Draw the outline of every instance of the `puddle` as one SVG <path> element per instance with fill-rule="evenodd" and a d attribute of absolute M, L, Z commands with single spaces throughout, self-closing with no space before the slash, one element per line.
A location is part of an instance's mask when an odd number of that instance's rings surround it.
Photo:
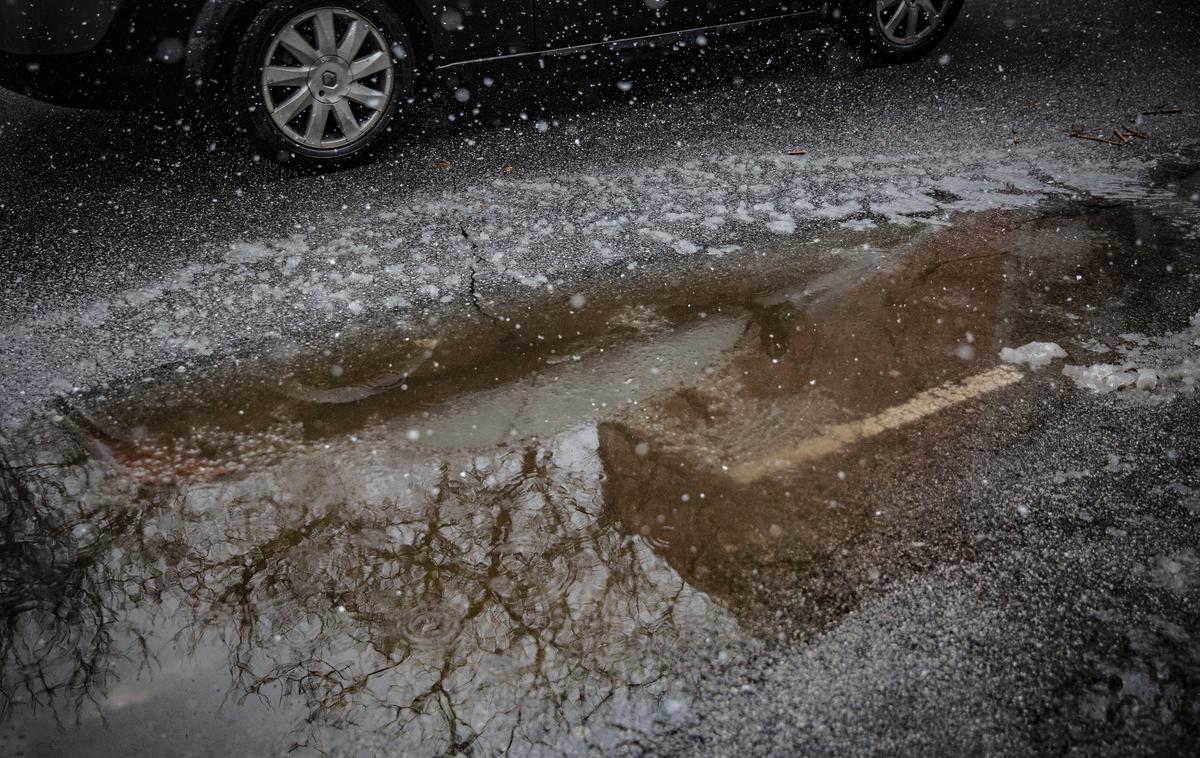
<path fill-rule="evenodd" d="M 412 332 L 337 336 L 315 355 L 294 348 L 141 378 L 66 402 L 63 422 L 82 452 L 65 467 L 4 468 L 3 688 L 7 752 L 180 751 L 170 737 L 187 718 L 196 752 L 250 754 L 299 748 L 357 753 L 580 752 L 616 749 L 633 733 L 668 727 L 687 710 L 691 681 L 747 641 L 774 644 L 781 616 L 802 637 L 854 606 L 857 579 L 824 571 L 873 526 L 870 461 L 936 439 L 989 403 L 1009 402 L 1027 382 L 1065 382 L 1054 367 L 1036 373 L 998 363 L 1000 349 L 1037 340 L 1059 342 L 1075 363 L 1089 363 L 1128 332 L 1161 333 L 1184 327 L 1200 302 L 1200 268 L 1177 206 L 1083 203 L 962 216 L 951 226 L 894 228 L 796 242 L 731 259 L 700 260 L 685 281 L 650 273 L 525 306 L 464 308 Z M 952 453 L 931 445 L 930 472 Z"/>

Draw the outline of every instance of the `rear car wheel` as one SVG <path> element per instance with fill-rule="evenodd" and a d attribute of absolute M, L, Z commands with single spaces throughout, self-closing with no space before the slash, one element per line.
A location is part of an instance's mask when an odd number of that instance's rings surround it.
<path fill-rule="evenodd" d="M 941 41 L 961 10 L 963 0 L 841 0 L 833 10 L 836 27 L 843 37 L 860 49 L 872 60 L 879 62 L 901 62 L 922 57 Z"/>
<path fill-rule="evenodd" d="M 286 165 L 311 169 L 341 168 L 372 156 L 396 130 L 394 122 L 399 112 L 413 100 L 414 77 L 411 41 L 400 19 L 384 3 L 373 0 L 277 0 L 267 5 L 252 21 L 238 46 L 233 73 L 233 96 L 246 130 L 267 157 Z"/>

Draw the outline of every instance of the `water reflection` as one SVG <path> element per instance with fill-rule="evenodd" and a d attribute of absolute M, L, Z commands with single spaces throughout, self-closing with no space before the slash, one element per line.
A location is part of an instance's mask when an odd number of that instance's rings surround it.
<path fill-rule="evenodd" d="M 850 594 L 845 582 L 816 576 L 829 557 L 844 549 L 872 520 L 866 503 L 844 500 L 844 489 L 828 464 L 781 466 L 777 474 L 743 482 L 731 472 L 778 456 L 794 440 L 812 437 L 831 425 L 873 414 L 944 382 L 961 379 L 994 364 L 1002 328 L 1007 256 L 987 244 L 1005 218 L 983 214 L 964 221 L 960 227 L 920 238 L 904 258 L 880 272 L 835 291 L 814 294 L 810 291 L 773 293 L 750 312 L 745 336 L 726 367 L 685 388 L 608 420 L 600 429 L 601 454 L 610 476 L 606 504 L 630 533 L 645 535 L 688 582 L 726 601 L 742 619 L 769 634 L 776 608 L 792 605 L 796 595 L 809 594 L 814 613 L 839 608 Z"/>
<path fill-rule="evenodd" d="M 181 633 L 187 650 L 214 636 L 225 646 L 234 702 L 249 697 L 304 703 L 293 744 L 334 750 L 347 731 L 403 753 L 485 752 L 554 744 L 555 750 L 588 745 L 587 720 L 619 706 L 622 719 L 660 719 L 665 697 L 681 697 L 664 664 L 685 637 L 710 635 L 728 625 L 720 610 L 684 583 L 643 540 L 622 535 L 603 515 L 595 431 L 586 427 L 559 436 L 547 445 L 527 445 L 469 458 L 460 468 L 375 455 L 298 460 L 240 481 L 157 492 L 130 492 L 127 506 L 60 514 L 56 500 L 19 469 L 5 468 L 6 551 L 17 560 L 6 560 L 3 678 L 7 710 L 38 706 L 73 715 L 109 707 L 106 691 L 118 660 L 151 666 L 162 638 Z"/>
<path fill-rule="evenodd" d="M 877 516 L 868 472 L 859 470 L 869 454 L 889 455 L 888 446 L 919 444 L 901 431 L 923 419 L 922 398 L 933 413 L 1013 384 L 1020 376 L 995 373 L 999 348 L 1035 340 L 1059 340 L 1086 360 L 1088 343 L 1112 342 L 1119 333 L 1160 324 L 1185 324 L 1196 303 L 1196 284 L 1187 277 L 1192 268 L 1177 231 L 1153 213 L 1124 206 L 1083 205 L 1031 218 L 980 212 L 951 227 L 913 240 L 904 256 L 876 274 L 826 293 L 788 289 L 763 297 L 749 310 L 745 335 L 724 368 L 652 401 L 616 414 L 600 425 L 600 451 L 607 472 L 606 505 L 629 533 L 644 536 L 687 582 L 724 602 L 745 626 L 770 637 L 782 609 L 801 627 L 818 626 L 841 615 L 854 601 L 856 579 L 827 570 L 834 558 L 852 549 Z M 956 451 L 947 451 L 938 471 L 953 470 Z M 856 475 L 866 493 L 845 484 L 847 470 Z M 970 423 L 969 404 L 956 423 Z"/>
<path fill-rule="evenodd" d="M 26 725 L 41 752 L 113 745 L 115 737 L 94 727 L 97 713 L 121 729 L 139 721 L 166 725 L 205 712 L 252 715 L 227 732 L 262 731 L 259 752 L 288 749 L 409 754 L 600 751 L 679 716 L 699 657 L 751 635 L 770 636 L 783 612 L 813 626 L 854 606 L 855 581 L 827 569 L 873 523 L 867 500 L 839 485 L 844 456 L 808 458 L 739 480 L 730 467 L 770 458 L 841 423 L 876 414 L 940 384 L 967 379 L 994 365 L 999 346 L 1037 339 L 1096 339 L 1145 318 L 1159 321 L 1194 311 L 1190 280 L 1167 274 L 1170 232 L 1146 213 L 1083 208 L 1049 218 L 981 213 L 939 232 L 915 229 L 854 236 L 807 266 L 701 278 L 672 290 L 589 295 L 586 319 L 551 309 L 508 321 L 472 321 L 422 338 L 333 354 L 257 380 L 177 378 L 108 389 L 70 408 L 80 442 L 56 441 L 62 466 L 13 459 L 0 470 L 0 654 L 3 713 Z M 1140 269 L 1119 251 L 1134 238 L 1158 265 Z M 255 752 L 216 730 L 208 752 Z M 855 447 L 896 445 L 897 438 L 882 436 Z M 1122 288 L 1122 305 L 1104 301 L 1112 288 Z"/>

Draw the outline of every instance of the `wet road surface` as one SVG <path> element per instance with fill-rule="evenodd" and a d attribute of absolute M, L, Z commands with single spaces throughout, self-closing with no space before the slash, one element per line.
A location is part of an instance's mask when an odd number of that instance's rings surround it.
<path fill-rule="evenodd" d="M 669 288 L 667 271 L 481 315 L 475 308 L 424 330 L 332 341 L 320 354 L 256 354 L 143 376 L 65 400 L 38 441 L 44 466 L 6 465 L 5 687 L 8 753 L 270 753 L 294 747 L 343 753 L 619 753 L 705 751 L 999 752 L 1187 750 L 1197 740 L 1200 652 L 1192 638 L 1199 581 L 1200 452 L 1194 386 L 1200 375 L 1200 212 L 1186 175 L 1171 178 L 1154 201 L 1066 201 L 1025 210 L 962 214 L 952 224 L 836 233 L 819 244 L 773 242 Z M 1101 395 L 1075 385 L 1062 368 L 1117 360 L 1158 370 L 1159 383 Z M 999 361 L 1001 348 L 1055 340 L 1067 356 L 1037 370 Z"/>
<path fill-rule="evenodd" d="M 20 98 L 0 97 L 0 247 L 6 276 L 0 282 L 0 393 L 12 398 L 0 421 L 18 424 L 47 394 L 111 381 L 154 367 L 290 340 L 318 349 L 330 331 L 351 330 L 370 318 L 415 325 L 449 305 L 566 288 L 634 266 L 675 262 L 681 277 L 763 236 L 822 238 L 824 229 L 912 223 L 966 210 L 1024 205 L 1061 194 L 1116 195 L 1198 139 L 1200 16 L 1193 2 L 1171 0 L 1149 12 L 1138 5 L 1082 0 L 1068 13 L 1051 0 L 973 0 L 938 55 L 907 66 L 855 69 L 821 35 L 679 53 L 669 59 L 616 65 L 591 58 L 522 79 L 491 71 L 501 84 L 470 87 L 477 96 L 461 114 L 443 98 L 423 112 L 415 133 L 375 165 L 322 178 L 292 175 L 248 159 L 243 148 L 173 121 L 51 108 Z M 1151 138 L 1118 148 L 1066 136 L 1076 122 L 1097 131 L 1135 122 Z M 1183 109 L 1177 114 L 1141 116 L 1164 103 Z"/>
<path fill-rule="evenodd" d="M 976 0 L 936 56 L 910 66 L 860 70 L 817 35 L 677 58 L 501 76 L 495 89 L 471 82 L 471 109 L 437 103 L 383 162 L 324 178 L 300 177 L 246 159 L 240 148 L 178 122 L 54 109 L 0 94 L 0 504 L 0 753 L 16 755 L 407 754 L 1190 754 L 1200 739 L 1200 554 L 1200 212 L 1199 15 L 1192 2 L 1133 3 Z M 1075 122 L 1096 130 L 1134 123 L 1151 138 L 1118 148 L 1067 137 Z M 1044 367 L 999 357 L 1034 342 L 1057 345 Z M 1180 113 L 1142 115 L 1168 103 Z"/>

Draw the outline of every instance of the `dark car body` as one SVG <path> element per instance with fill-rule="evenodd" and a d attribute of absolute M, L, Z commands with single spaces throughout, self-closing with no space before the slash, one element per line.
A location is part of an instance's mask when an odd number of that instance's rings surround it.
<path fill-rule="evenodd" d="M 221 67 L 231 45 L 267 0 L 0 0 L 0 84 L 17 92 L 59 104 L 111 108 L 181 101 L 221 80 Z M 650 44 L 661 35 L 774 19 L 821 23 L 821 0 L 459 0 L 450 3 L 421 0 L 391 0 L 413 35 L 423 75 L 444 68 L 499 58 L 569 53 L 585 45 Z"/>

